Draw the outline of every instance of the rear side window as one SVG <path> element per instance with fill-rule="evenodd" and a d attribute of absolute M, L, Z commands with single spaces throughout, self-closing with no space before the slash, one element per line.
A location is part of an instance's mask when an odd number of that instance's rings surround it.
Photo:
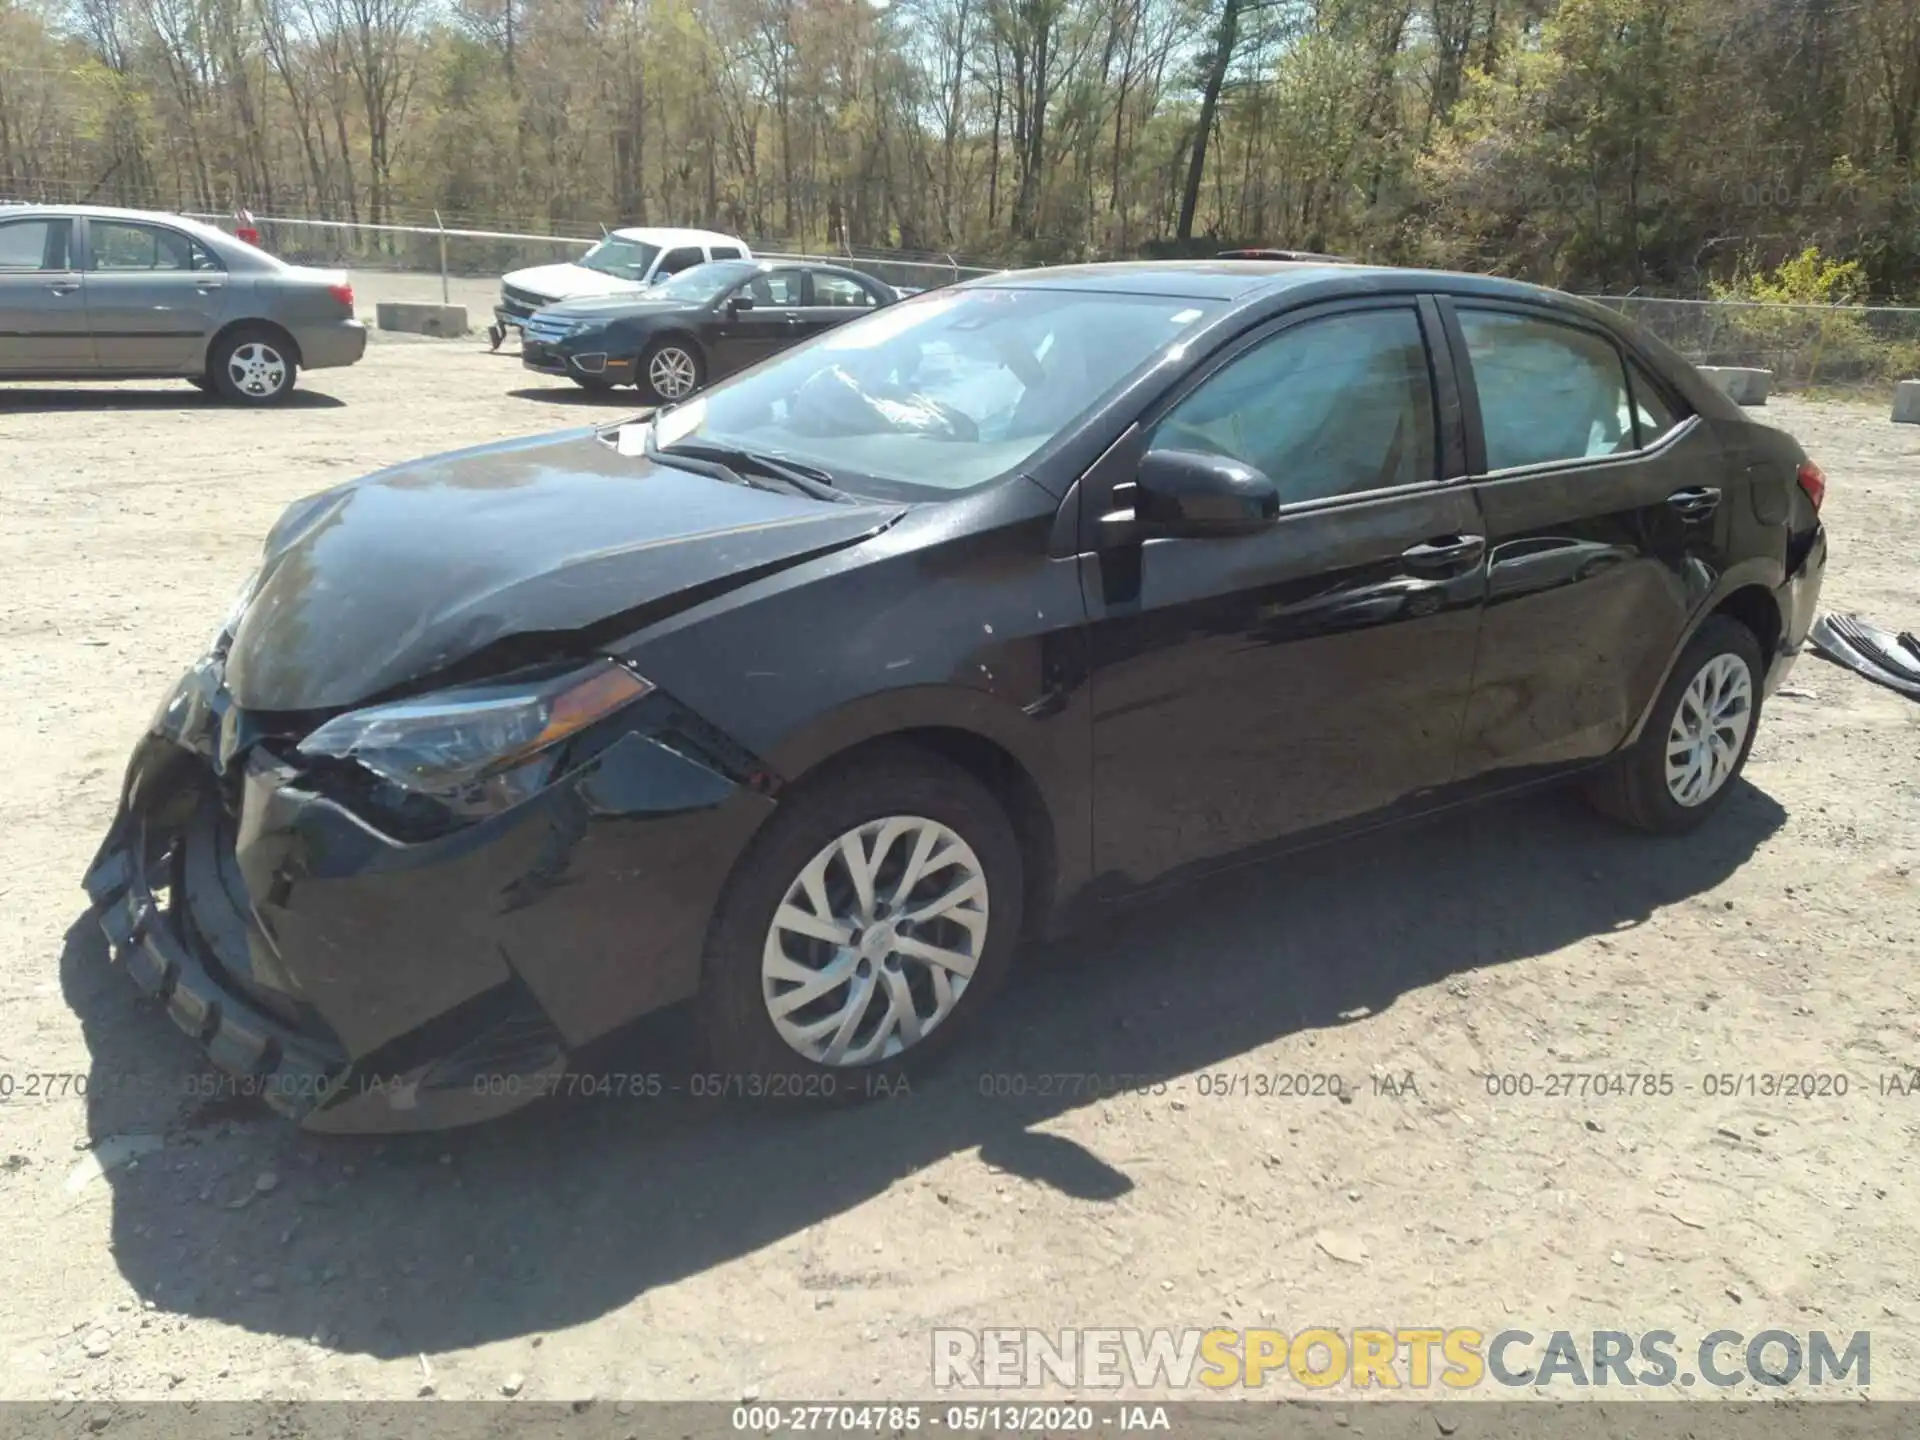
<path fill-rule="evenodd" d="M 743 253 L 739 248 L 731 246 L 713 246 L 710 252 L 712 259 L 716 261 L 738 259 L 743 258 Z"/>
<path fill-rule="evenodd" d="M 192 271 L 195 267 L 192 242 L 185 236 L 160 227 L 95 219 L 89 229 L 90 269 L 105 272 L 143 271 Z"/>
<path fill-rule="evenodd" d="M 659 261 L 656 271 L 656 278 L 662 279 L 706 262 L 703 253 L 698 247 L 681 247 L 668 251 Z"/>
<path fill-rule="evenodd" d="M 1437 473 L 1436 431 L 1430 373 L 1420 324 L 1413 309 L 1393 308 L 1334 315 L 1288 329 L 1235 358 L 1178 403 L 1157 425 L 1152 443 L 1156 448 L 1194 450 L 1228 456 L 1258 468 L 1275 483 L 1285 504 L 1433 481 Z"/>
<path fill-rule="evenodd" d="M 71 222 L 63 218 L 36 218 L 0 223 L 0 271 L 63 271 L 71 268 L 70 247 Z"/>
<path fill-rule="evenodd" d="M 813 277 L 813 303 L 817 306 L 841 308 L 873 308 L 877 303 L 877 298 L 871 291 L 851 278 L 827 272 L 815 271 Z"/>
<path fill-rule="evenodd" d="M 1646 371 L 1636 362 L 1630 359 L 1628 366 L 1638 444 L 1643 448 L 1653 445 L 1676 426 L 1684 416 L 1667 401 Z"/>
<path fill-rule="evenodd" d="M 1471 361 L 1485 437 L 1488 471 L 1606 456 L 1635 448 L 1634 426 L 1623 360 L 1611 342 L 1593 332 L 1526 315 L 1460 307 L 1457 312 Z"/>

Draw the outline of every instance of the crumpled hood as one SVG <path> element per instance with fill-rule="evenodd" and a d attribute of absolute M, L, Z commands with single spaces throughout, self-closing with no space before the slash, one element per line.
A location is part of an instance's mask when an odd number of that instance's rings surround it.
<path fill-rule="evenodd" d="M 576 264 L 562 262 L 526 268 L 505 274 L 503 283 L 541 296 L 557 299 L 575 296 L 643 292 L 647 287 L 641 282 L 626 280 Z"/>
<path fill-rule="evenodd" d="M 295 503 L 269 534 L 259 585 L 233 637 L 225 677 L 235 704 L 254 711 L 299 711 L 348 707 L 459 662 L 505 636 L 572 631 L 698 587 L 701 594 L 854 542 L 891 525 L 904 507 L 878 503 L 840 504 L 737 485 L 618 453 L 589 429 L 465 450 L 393 468 Z"/>

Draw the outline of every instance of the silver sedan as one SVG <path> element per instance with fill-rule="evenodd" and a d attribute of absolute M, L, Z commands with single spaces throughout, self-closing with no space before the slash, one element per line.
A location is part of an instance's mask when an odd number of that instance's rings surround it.
<path fill-rule="evenodd" d="M 345 273 L 290 265 L 212 226 L 176 215 L 85 206 L 0 206 L 0 380 L 182 378 L 237 403 L 265 406 L 291 393 L 298 370 L 354 364 L 365 353 L 366 338 Z"/>

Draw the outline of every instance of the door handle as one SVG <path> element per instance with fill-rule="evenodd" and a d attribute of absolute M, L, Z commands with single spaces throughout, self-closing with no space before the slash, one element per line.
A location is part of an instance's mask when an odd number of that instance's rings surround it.
<path fill-rule="evenodd" d="M 56 281 L 48 282 L 45 288 L 55 295 L 62 296 L 76 292 L 80 289 L 80 282 L 74 281 Z"/>
<path fill-rule="evenodd" d="M 1721 500 L 1721 490 L 1709 487 L 1693 487 L 1674 492 L 1667 498 L 1668 505 L 1689 519 L 1705 518 L 1713 513 Z"/>
<path fill-rule="evenodd" d="M 1453 535 L 1417 544 L 1402 552 L 1401 560 L 1409 570 L 1426 572 L 1453 570 L 1476 563 L 1485 552 L 1485 537 L 1478 535 Z"/>

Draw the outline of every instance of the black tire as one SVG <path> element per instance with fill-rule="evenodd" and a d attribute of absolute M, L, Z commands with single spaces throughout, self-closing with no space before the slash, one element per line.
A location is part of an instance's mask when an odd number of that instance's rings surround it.
<path fill-rule="evenodd" d="M 1683 651 L 1653 707 L 1639 741 L 1619 755 L 1588 783 L 1587 794 L 1597 809 L 1611 818 L 1653 834 L 1682 834 L 1699 827 L 1725 801 L 1742 772 L 1760 723 L 1764 671 L 1758 641 L 1747 627 L 1728 616 L 1710 616 Z M 1751 699 L 1746 732 L 1730 772 L 1711 796 L 1691 806 L 1680 803 L 1671 792 L 1666 777 L 1667 741 L 1685 690 L 1710 662 L 1723 655 L 1736 656 L 1747 668 Z"/>
<path fill-rule="evenodd" d="M 698 1006 L 707 1092 L 751 1099 L 846 1101 L 887 1094 L 904 1076 L 934 1062 L 972 1027 L 1008 973 L 1022 926 L 1023 878 L 1020 845 L 1005 811 L 989 790 L 965 770 L 916 746 L 880 747 L 826 768 L 795 786 L 735 867 L 710 928 Z M 946 1017 L 898 1055 L 860 1065 L 821 1064 L 788 1044 L 776 1029 L 763 994 L 762 953 L 777 910 L 806 865 L 837 838 L 872 820 L 894 815 L 924 817 L 948 828 L 971 848 L 985 880 L 989 917 L 974 972 Z"/>
<path fill-rule="evenodd" d="M 641 353 L 636 363 L 634 382 L 642 394 L 658 405 L 676 403 L 699 391 L 704 385 L 706 377 L 704 356 L 696 342 L 681 336 L 664 336 L 650 343 Z M 679 395 L 666 395 L 656 388 L 651 379 L 652 365 L 667 350 L 681 351 L 691 362 L 694 375 L 692 387 Z"/>
<path fill-rule="evenodd" d="M 196 377 L 188 377 L 188 383 L 204 393 L 216 393 L 216 387 L 212 379 L 206 375 Z"/>
<path fill-rule="evenodd" d="M 254 407 L 274 405 L 285 400 L 293 390 L 298 370 L 290 343 L 284 334 L 269 326 L 244 325 L 219 338 L 210 353 L 207 373 L 218 394 L 229 402 Z"/>
<path fill-rule="evenodd" d="M 490 350 L 498 351 L 505 340 L 505 327 L 497 323 L 488 327 L 487 334 Z"/>

